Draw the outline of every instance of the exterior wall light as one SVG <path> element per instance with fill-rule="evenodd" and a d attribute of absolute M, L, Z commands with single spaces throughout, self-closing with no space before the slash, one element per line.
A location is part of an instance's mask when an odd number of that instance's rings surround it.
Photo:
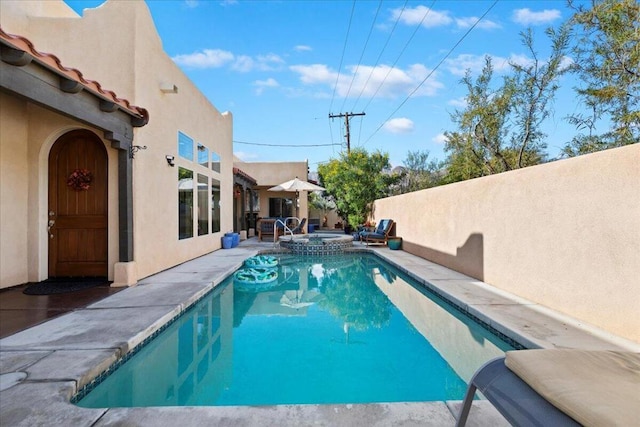
<path fill-rule="evenodd" d="M 175 160 L 174 162 L 175 157 L 172 155 L 166 155 L 165 157 L 167 162 L 169 166 L 174 167 L 175 165 Z"/>
<path fill-rule="evenodd" d="M 178 89 L 176 85 L 169 83 L 165 82 L 161 82 L 163 83 L 160 83 L 160 90 L 162 93 L 169 94 L 174 94 L 178 93 Z"/>
<path fill-rule="evenodd" d="M 146 150 L 147 148 L 147 146 L 133 145 L 131 145 L 129 149 L 129 156 L 132 160 L 135 156 L 135 152 L 136 153 L 141 150 Z"/>

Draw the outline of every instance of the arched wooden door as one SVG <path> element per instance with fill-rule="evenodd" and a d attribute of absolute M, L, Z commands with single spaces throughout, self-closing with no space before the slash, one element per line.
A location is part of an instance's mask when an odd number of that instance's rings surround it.
<path fill-rule="evenodd" d="M 107 276 L 107 255 L 108 251 L 107 232 L 107 175 L 108 163 L 106 150 L 101 140 L 92 132 L 85 130 L 76 130 L 65 134 L 56 141 L 49 154 L 49 199 L 48 222 L 49 260 L 49 277 L 60 277 Z"/>

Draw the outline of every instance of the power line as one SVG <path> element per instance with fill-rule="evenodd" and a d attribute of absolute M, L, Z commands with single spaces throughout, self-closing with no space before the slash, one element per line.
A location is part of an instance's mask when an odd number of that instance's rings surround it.
<path fill-rule="evenodd" d="M 361 89 L 361 90 L 351 110 L 355 110 L 355 107 L 359 101 L 373 73 L 378 65 L 381 58 L 397 26 L 406 6 L 408 0 L 406 0 L 402 7 L 402 9 L 397 18 L 389 34 L 381 51 L 376 60 L 375 65 L 371 69 L 370 73 Z"/>
<path fill-rule="evenodd" d="M 338 84 L 345 53 L 350 31 L 352 19 L 354 13 L 356 0 L 353 0 L 352 8 L 347 31 L 344 44 L 339 67 L 333 92 L 329 110 L 331 110 L 335 96 L 336 91 Z"/>
<path fill-rule="evenodd" d="M 352 87 L 355 80 L 365 52 L 372 33 L 382 4 L 382 0 L 379 0 L 378 6 L 368 34 L 361 54 L 356 67 L 353 73 L 352 78 L 350 83 L 342 105 L 340 109 L 341 111 L 343 110 Z"/>
<path fill-rule="evenodd" d="M 232 142 L 234 143 L 248 145 L 258 146 L 281 147 L 287 147 L 304 148 L 311 147 L 334 146 L 341 146 L 342 144 L 329 143 L 325 144 L 305 144 L 307 145 L 299 144 L 280 144 L 258 143 L 254 143 L 250 142 L 233 140 Z"/>
<path fill-rule="evenodd" d="M 431 11 L 434 4 L 435 4 L 436 0 L 433 0 L 429 8 L 428 7 L 426 12 L 419 23 L 414 30 L 412 34 L 405 44 L 400 53 L 394 62 L 389 68 L 384 78 L 380 84 L 371 98 L 362 110 L 366 110 L 384 84 L 386 80 L 405 51 L 413 39 L 417 32 L 421 27 L 424 21 Z"/>
<path fill-rule="evenodd" d="M 358 134 L 358 146 L 360 143 L 360 138 L 362 134 L 362 129 L 363 121 L 364 120 L 360 119 L 360 128 Z"/>
<path fill-rule="evenodd" d="M 492 4 L 483 14 L 463 35 L 439 62 L 420 83 L 400 104 L 382 123 L 371 135 L 364 143 L 365 145 L 384 125 L 411 97 L 433 74 L 453 52 L 458 46 L 478 24 L 493 8 L 497 4 L 499 0 L 495 0 Z"/>

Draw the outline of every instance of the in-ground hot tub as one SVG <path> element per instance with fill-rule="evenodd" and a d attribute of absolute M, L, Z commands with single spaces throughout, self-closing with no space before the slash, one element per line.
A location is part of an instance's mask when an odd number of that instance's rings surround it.
<path fill-rule="evenodd" d="M 280 246 L 290 250 L 295 254 L 308 255 L 329 255 L 341 253 L 347 248 L 353 246 L 353 238 L 351 235 L 339 234 L 332 234 L 325 233 L 321 234 L 313 234 L 281 236 L 279 240 Z"/>

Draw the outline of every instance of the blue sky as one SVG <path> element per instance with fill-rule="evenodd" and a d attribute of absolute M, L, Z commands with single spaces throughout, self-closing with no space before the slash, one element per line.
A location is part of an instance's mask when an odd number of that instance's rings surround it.
<path fill-rule="evenodd" d="M 234 154 L 246 161 L 309 161 L 310 170 L 315 172 L 318 164 L 337 157 L 346 147 L 344 118 L 329 119 L 329 114 L 362 113 L 366 115 L 349 117 L 351 148 L 362 147 L 371 152 L 377 150 L 388 153 L 393 166 L 401 165 L 409 151 L 430 151 L 430 159 L 444 160 L 443 131 L 455 130 L 449 114 L 464 106 L 465 88 L 459 83 L 466 69 L 479 72 L 485 55 L 492 55 L 497 75 L 507 68 L 509 60 L 523 62 L 529 59 L 518 34 L 530 26 L 533 30 L 540 58 L 547 57 L 549 43 L 543 32 L 548 25 L 557 26 L 572 15 L 565 1 L 466 0 L 448 1 L 340 0 L 326 1 L 304 0 L 246 0 L 147 0 L 148 5 L 166 51 L 220 112 L 231 111 L 234 116 Z M 563 118 L 576 110 L 573 79 L 563 76 L 552 116 L 545 124 L 549 156 L 554 157 L 575 132 Z M 83 8 L 100 6 L 102 0 L 65 0 L 80 14 Z"/>

